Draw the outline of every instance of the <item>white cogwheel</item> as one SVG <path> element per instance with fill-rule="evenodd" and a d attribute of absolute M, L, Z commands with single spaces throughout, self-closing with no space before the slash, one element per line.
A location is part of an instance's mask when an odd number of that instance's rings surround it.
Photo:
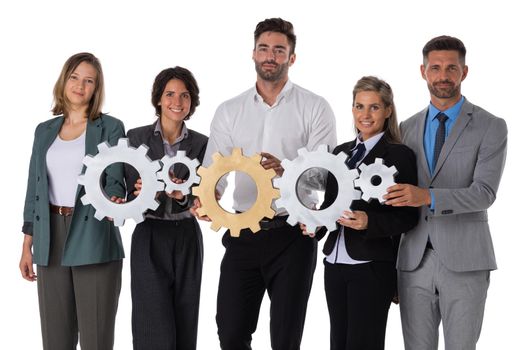
<path fill-rule="evenodd" d="M 315 232 L 317 227 L 324 226 L 330 231 L 336 230 L 337 227 L 336 222 L 341 216 L 344 210 L 348 210 L 353 200 L 360 199 L 360 192 L 354 189 L 354 181 L 357 177 L 358 173 L 356 169 L 349 170 L 346 165 L 347 154 L 341 152 L 336 155 L 329 153 L 327 145 L 320 145 L 316 151 L 308 152 L 306 148 L 303 148 L 298 151 L 299 156 L 292 161 L 284 160 L 280 163 L 284 170 L 282 177 L 274 180 L 274 185 L 280 189 L 281 198 L 275 202 L 278 207 L 285 208 L 289 214 L 287 221 L 290 225 L 294 225 L 299 222 L 305 225 L 308 232 Z M 322 210 L 315 210 L 307 208 L 302 204 L 297 194 L 297 183 L 302 174 L 310 168 L 322 168 L 327 170 L 334 176 L 337 181 L 338 187 L 338 195 L 334 202 L 328 207 Z"/>
<path fill-rule="evenodd" d="M 200 216 L 207 215 L 212 221 L 211 227 L 214 231 L 218 231 L 222 227 L 229 228 L 231 237 L 239 237 L 241 229 L 248 228 L 254 233 L 260 230 L 259 221 L 265 217 L 272 219 L 275 213 L 271 206 L 273 199 L 278 198 L 280 193 L 272 186 L 272 179 L 275 175 L 275 171 L 272 169 L 265 170 L 260 163 L 263 156 L 256 154 L 251 157 L 244 156 L 240 148 L 234 148 L 231 155 L 224 157 L 218 152 L 213 154 L 213 162 L 208 168 L 200 167 L 197 172 L 201 177 L 201 181 L 200 185 L 192 188 L 192 193 L 199 197 L 202 207 L 196 210 Z M 231 213 L 225 210 L 220 206 L 215 197 L 215 192 L 216 186 L 221 177 L 232 171 L 240 171 L 249 175 L 255 182 L 257 189 L 257 199 L 250 209 L 242 213 Z"/>
<path fill-rule="evenodd" d="M 201 163 L 196 159 L 193 160 L 186 156 L 186 151 L 180 150 L 172 157 L 166 155 L 160 160 L 164 167 L 157 174 L 157 178 L 161 180 L 166 184 L 165 191 L 170 193 L 176 190 L 181 191 L 184 196 L 190 193 L 190 187 L 194 184 L 200 184 L 200 178 L 197 174 L 197 168 Z M 182 164 L 188 168 L 189 172 L 189 178 L 184 182 L 180 184 L 172 182 L 169 174 L 170 168 L 175 164 Z"/>
<path fill-rule="evenodd" d="M 382 198 L 387 192 L 387 188 L 395 184 L 394 177 L 397 173 L 397 169 L 393 165 L 389 167 L 383 164 L 383 158 L 376 158 L 374 162 L 368 165 L 362 163 L 359 167 L 360 173 L 359 178 L 354 181 L 355 186 L 360 188 L 362 192 L 362 199 L 369 202 L 373 199 L 377 199 L 382 205 L 386 200 Z"/>
<path fill-rule="evenodd" d="M 160 204 L 155 200 L 156 192 L 163 190 L 164 184 L 157 180 L 156 173 L 160 167 L 160 161 L 151 161 L 147 155 L 148 147 L 143 145 L 137 148 L 130 147 L 128 139 L 120 138 L 116 146 L 111 147 L 107 142 L 100 143 L 97 147 L 99 152 L 96 156 L 86 155 L 83 160 L 83 163 L 86 167 L 86 172 L 78 177 L 78 183 L 84 186 L 85 190 L 85 195 L 80 199 L 84 205 L 91 204 L 95 209 L 95 218 L 101 220 L 105 217 L 111 217 L 116 226 L 124 226 L 125 219 L 133 218 L 137 224 L 144 220 L 143 213 L 149 209 L 155 210 Z M 139 195 L 132 201 L 126 203 L 118 204 L 111 201 L 105 193 L 101 185 L 100 179 L 103 174 L 105 169 L 111 164 L 120 162 L 127 163 L 136 169 L 142 181 L 142 188 Z"/>

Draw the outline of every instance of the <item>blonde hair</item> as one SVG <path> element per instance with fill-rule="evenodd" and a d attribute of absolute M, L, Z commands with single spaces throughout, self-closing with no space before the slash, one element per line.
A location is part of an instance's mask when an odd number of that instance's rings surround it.
<path fill-rule="evenodd" d="M 371 91 L 379 94 L 384 105 L 391 108 L 391 113 L 390 117 L 386 119 L 383 129 L 385 139 L 390 143 L 401 143 L 401 136 L 399 126 L 397 121 L 397 117 L 393 94 L 392 90 L 389 84 L 379 78 L 372 76 L 365 76 L 358 80 L 353 90 L 353 103 L 354 105 L 357 93 L 364 91 Z M 360 132 L 356 127 L 356 133 Z"/>
<path fill-rule="evenodd" d="M 62 114 L 66 117 L 71 107 L 65 93 L 65 85 L 71 75 L 79 65 L 83 62 L 89 63 L 96 70 L 97 74 L 95 81 L 95 89 L 87 109 L 87 116 L 90 120 L 94 120 L 102 114 L 101 110 L 104 98 L 104 79 L 101 65 L 97 57 L 90 53 L 83 52 L 71 56 L 65 63 L 53 89 L 54 104 L 52 110 L 53 115 L 58 115 Z"/>

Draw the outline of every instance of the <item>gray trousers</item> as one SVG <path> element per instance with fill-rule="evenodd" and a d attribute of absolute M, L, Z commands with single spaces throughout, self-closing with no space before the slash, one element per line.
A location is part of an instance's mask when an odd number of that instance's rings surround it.
<path fill-rule="evenodd" d="M 66 217 L 51 213 L 51 245 L 50 258 L 48 266 L 37 266 L 37 280 L 43 345 L 43 350 L 76 350 L 80 333 L 80 345 L 82 350 L 108 350 L 113 349 L 115 320 L 121 286 L 122 260 L 98 264 L 70 267 L 61 265 L 62 253 L 66 236 L 71 220 L 71 216 Z"/>
<path fill-rule="evenodd" d="M 490 271 L 484 270 L 479 271 L 455 272 L 447 269 L 440 261 L 434 250 L 428 248 L 419 267 L 413 271 L 398 271 L 398 286 L 404 342 L 406 350 L 438 350 L 439 325 L 442 319 L 446 350 L 474 350 L 481 331 L 486 298 L 490 280 Z"/>

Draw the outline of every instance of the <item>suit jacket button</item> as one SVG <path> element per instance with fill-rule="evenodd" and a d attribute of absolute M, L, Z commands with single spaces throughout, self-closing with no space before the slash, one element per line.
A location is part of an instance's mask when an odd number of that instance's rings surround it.
<path fill-rule="evenodd" d="M 85 216 L 84 219 L 86 221 L 88 221 L 88 216 Z"/>
<path fill-rule="evenodd" d="M 37 182 L 41 181 L 40 180 L 40 176 L 37 176 Z"/>
<path fill-rule="evenodd" d="M 36 219 L 38 222 L 39 220 L 39 216 L 37 214 Z"/>
<path fill-rule="evenodd" d="M 428 221 L 428 216 L 425 216 L 424 220 L 425 218 L 425 221 Z"/>
<path fill-rule="evenodd" d="M 39 196 L 37 194 L 36 199 L 37 202 L 39 200 Z"/>

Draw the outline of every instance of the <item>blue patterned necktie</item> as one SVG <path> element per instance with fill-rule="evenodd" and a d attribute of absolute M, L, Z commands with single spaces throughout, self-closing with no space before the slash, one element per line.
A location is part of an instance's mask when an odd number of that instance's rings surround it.
<path fill-rule="evenodd" d="M 359 143 L 354 153 L 351 157 L 348 157 L 345 163 L 349 169 L 355 169 L 358 162 L 362 159 L 364 154 L 366 150 L 364 143 Z"/>
<path fill-rule="evenodd" d="M 433 170 L 435 170 L 435 167 L 441 151 L 445 141 L 446 131 L 445 124 L 448 118 L 444 113 L 440 112 L 436 117 L 439 121 L 439 126 L 436 133 L 435 140 L 434 150 L 433 163 Z"/>

